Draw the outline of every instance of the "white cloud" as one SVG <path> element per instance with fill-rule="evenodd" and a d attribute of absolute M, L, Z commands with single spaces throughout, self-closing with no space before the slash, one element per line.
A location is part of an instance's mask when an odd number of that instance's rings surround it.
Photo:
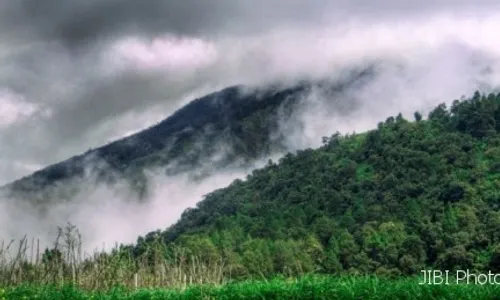
<path fill-rule="evenodd" d="M 136 68 L 143 70 L 165 70 L 175 72 L 192 71 L 193 69 L 204 68 L 214 63 L 217 58 L 217 54 L 212 44 L 201 39 L 197 38 L 182 38 L 167 35 L 157 37 L 151 40 L 142 39 L 138 37 L 133 38 L 129 37 L 119 41 L 112 46 L 112 55 Z"/>
<path fill-rule="evenodd" d="M 0 90 L 0 127 L 6 127 L 15 123 L 20 122 L 28 118 L 32 115 L 37 111 L 37 106 L 33 104 L 26 102 L 22 97 L 11 92 L 7 90 Z"/>

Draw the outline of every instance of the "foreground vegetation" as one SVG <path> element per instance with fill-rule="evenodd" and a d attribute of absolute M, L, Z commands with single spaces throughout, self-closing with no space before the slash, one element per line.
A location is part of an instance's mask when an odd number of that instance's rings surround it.
<path fill-rule="evenodd" d="M 208 263 L 195 256 L 187 254 L 186 250 L 179 247 L 168 247 L 158 241 L 149 244 L 148 248 L 142 255 L 134 256 L 116 247 L 111 252 L 97 251 L 90 253 L 83 252 L 81 236 L 75 226 L 69 224 L 64 228 L 60 228 L 53 248 L 40 251 L 39 241 L 25 238 L 19 241 L 0 242 L 0 287 L 14 287 L 22 285 L 49 286 L 62 286 L 69 285 L 86 290 L 108 290 L 113 287 L 120 286 L 130 289 L 159 287 L 182 288 L 194 284 L 208 284 L 221 285 L 229 280 L 224 273 L 224 262 L 220 259 Z"/>
<path fill-rule="evenodd" d="M 51 286 L 22 286 L 0 290 L 0 299 L 45 299 L 49 300 L 68 299 L 112 299 L 116 300 L 123 299 L 250 299 L 444 299 L 497 299 L 500 294 L 500 287 L 495 285 L 419 285 L 415 278 L 395 280 L 381 279 L 374 277 L 329 277 L 309 276 L 298 279 L 276 279 L 268 281 L 249 281 L 237 283 L 232 283 L 221 286 L 207 285 L 196 285 L 183 289 L 140 289 L 131 291 L 123 288 L 116 288 L 105 291 L 87 291 L 68 286 L 61 287 Z"/>

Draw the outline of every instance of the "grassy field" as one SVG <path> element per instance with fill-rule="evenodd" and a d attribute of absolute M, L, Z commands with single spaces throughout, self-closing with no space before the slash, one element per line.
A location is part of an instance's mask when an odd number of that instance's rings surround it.
<path fill-rule="evenodd" d="M 332 299 L 500 299 L 500 287 L 493 285 L 419 285 L 417 279 L 402 279 L 396 280 L 380 279 L 373 277 L 333 277 L 310 276 L 299 279 L 277 279 L 269 281 L 251 281 L 236 283 L 231 283 L 220 286 L 208 285 L 194 285 L 184 289 L 145 289 L 131 290 L 123 288 L 116 288 L 105 291 L 95 291 L 91 292 L 69 286 L 64 287 L 44 286 L 22 286 L 0 289 L 0 299 L 49 299 L 53 300 L 62 299 L 179 299 Z"/>

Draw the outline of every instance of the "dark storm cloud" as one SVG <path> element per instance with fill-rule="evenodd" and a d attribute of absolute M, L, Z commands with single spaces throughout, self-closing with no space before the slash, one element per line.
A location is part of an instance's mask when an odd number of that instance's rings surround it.
<path fill-rule="evenodd" d="M 238 32 L 258 29 L 262 30 L 276 23 L 310 21 L 318 18 L 323 10 L 331 5 L 329 1 L 316 1 L 317 3 L 293 0 L 268 1 L 198 0 L 148 0 L 144 1 L 128 0 L 90 0 L 86 1 L 72 0 L 23 0 L 2 3 L 2 22 L 4 34 L 11 37 L 18 35 L 25 38 L 30 35 L 51 39 L 59 40 L 69 45 L 80 45 L 104 38 L 108 38 L 130 33 L 148 35 L 168 32 L 183 35 L 218 34 L 234 30 Z"/>
<path fill-rule="evenodd" d="M 391 15 L 404 18 L 409 14 L 426 13 L 430 11 L 470 9 L 474 10 L 490 6 L 499 2 L 490 0 L 466 1 L 437 0 L 409 1 L 382 0 L 378 1 L 358 0 L 353 1 L 341 0 L 254 0 L 250 1 L 238 0 L 147 0 L 143 1 L 131 0 L 29 0 L 9 1 L 5 0 L 2 4 L 1 22 L 3 34 L 12 37 L 36 36 L 48 40 L 54 39 L 71 46 L 80 46 L 100 40 L 131 33 L 145 35 L 152 35 L 167 32 L 183 35 L 218 35 L 232 33 L 253 33 L 277 26 L 307 26 L 327 21 L 342 20 L 353 17 L 370 18 Z"/>

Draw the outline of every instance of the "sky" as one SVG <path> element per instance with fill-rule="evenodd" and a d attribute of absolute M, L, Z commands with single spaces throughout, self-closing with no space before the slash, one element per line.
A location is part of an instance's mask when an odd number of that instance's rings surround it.
<path fill-rule="evenodd" d="M 14 1 L 0 0 L 0 151 L 0 183 L 6 183 L 50 164 L 140 130 L 166 117 L 191 99 L 233 84 L 262 83 L 271 80 L 288 80 L 303 76 L 320 76 L 353 64 L 360 64 L 368 60 L 406 59 L 423 73 L 428 61 L 476 55 L 496 59 L 499 52 L 495 36 L 499 26 L 497 1 L 401 1 L 259 0 L 252 1 L 238 0 L 153 0 L 142 2 L 127 0 L 26 0 Z M 444 81 L 454 81 L 446 77 L 458 76 L 449 88 L 468 75 L 453 73 L 467 71 L 451 62 L 433 74 L 426 74 Z M 457 95 L 468 90 L 457 90 Z"/>
<path fill-rule="evenodd" d="M 500 44 L 497 37 L 500 30 L 500 2 L 486 0 L 464 1 L 424 0 L 420 1 L 374 0 L 157 0 L 140 1 L 131 0 L 0 0 L 0 185 L 27 175 L 36 170 L 143 129 L 165 118 L 192 99 L 234 84 L 263 85 L 273 82 L 292 83 L 299 79 L 342 78 L 347 70 L 375 65 L 376 76 L 366 85 L 349 90 L 335 99 L 335 105 L 328 104 L 320 94 L 312 93 L 304 105 L 281 129 L 286 132 L 291 150 L 320 145 L 322 136 L 336 132 L 358 132 L 375 127 L 377 122 L 401 112 L 410 119 L 416 110 L 425 112 L 437 104 L 470 95 L 477 89 L 484 92 L 496 91 L 500 83 Z M 204 193 L 227 184 L 236 176 L 223 174 L 217 184 L 205 184 L 189 203 L 196 203 Z M 167 225 L 157 221 L 140 230 Z"/>

